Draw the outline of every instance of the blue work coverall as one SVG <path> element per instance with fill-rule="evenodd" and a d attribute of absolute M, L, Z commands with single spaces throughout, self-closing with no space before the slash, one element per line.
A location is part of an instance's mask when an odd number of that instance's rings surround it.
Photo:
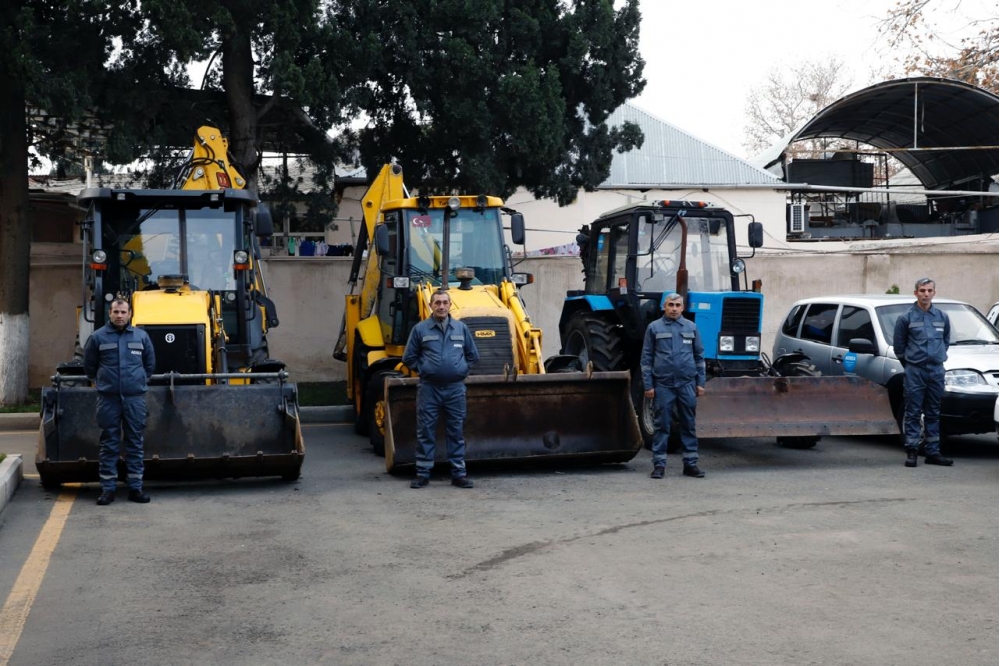
<path fill-rule="evenodd" d="M 905 375 L 904 384 L 905 410 L 903 424 L 904 448 L 916 450 L 919 446 L 921 433 L 920 417 L 922 412 L 926 456 L 940 455 L 940 414 L 945 382 L 945 370 L 943 364 L 947 357 L 950 334 L 950 322 L 947 315 L 933 305 L 925 312 L 915 303 L 909 310 L 897 319 L 894 330 L 893 345 L 896 356 L 904 367 Z"/>
<path fill-rule="evenodd" d="M 129 325 L 119 330 L 110 322 L 90 335 L 84 350 L 84 367 L 87 377 L 96 382 L 97 394 L 97 424 L 101 428 L 99 474 L 102 491 L 114 491 L 117 478 L 117 464 L 124 434 L 127 487 L 141 491 L 143 484 L 143 432 L 147 419 L 146 394 L 148 377 L 152 375 L 155 367 L 155 356 L 151 340 L 144 330 Z"/>
<path fill-rule="evenodd" d="M 652 446 L 654 467 L 665 466 L 668 442 L 671 426 L 673 408 L 676 402 L 683 463 L 686 467 L 698 462 L 698 445 L 695 427 L 696 403 L 696 387 L 704 387 L 706 379 L 703 344 L 695 324 L 683 317 L 673 320 L 664 316 L 649 325 L 645 332 L 640 364 L 644 390 L 654 389 L 654 412 L 656 423 Z"/>
<path fill-rule="evenodd" d="M 417 446 L 415 454 L 416 475 L 428 479 L 434 464 L 435 436 L 440 415 L 444 412 L 447 447 L 447 459 L 451 466 L 452 479 L 466 476 L 463 428 L 466 412 L 466 389 L 464 380 L 469 373 L 469 367 L 479 361 L 479 354 L 470 331 L 465 324 L 449 316 L 440 323 L 433 317 L 426 319 L 415 326 L 411 332 L 402 358 L 403 364 L 420 375 L 417 398 Z"/>

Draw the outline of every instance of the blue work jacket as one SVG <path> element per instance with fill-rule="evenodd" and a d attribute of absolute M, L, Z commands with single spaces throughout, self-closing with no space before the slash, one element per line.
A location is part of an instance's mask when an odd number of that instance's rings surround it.
<path fill-rule="evenodd" d="M 479 361 L 479 354 L 470 331 L 464 323 L 449 316 L 440 324 L 433 316 L 416 325 L 411 332 L 402 359 L 404 365 L 418 373 L 422 381 L 438 384 L 443 384 L 463 381 L 469 373 L 469 367 Z"/>
<path fill-rule="evenodd" d="M 696 325 L 683 317 L 673 320 L 664 316 L 648 325 L 645 333 L 640 363 L 644 390 L 654 389 L 655 385 L 676 386 L 695 381 L 697 386 L 704 387 L 706 380 L 706 370 L 703 345 Z"/>
<path fill-rule="evenodd" d="M 915 303 L 911 308 L 897 319 L 894 330 L 893 345 L 896 356 L 903 364 L 926 365 L 940 365 L 946 361 L 950 335 L 950 321 L 945 313 L 932 305 L 926 313 Z"/>
<path fill-rule="evenodd" d="M 110 322 L 90 335 L 84 350 L 84 369 L 88 378 L 96 381 L 96 387 L 99 393 L 125 396 L 140 395 L 146 392 L 148 378 L 153 374 L 155 366 L 155 356 L 152 343 L 147 333 L 143 330 L 129 325 L 120 331 Z"/>

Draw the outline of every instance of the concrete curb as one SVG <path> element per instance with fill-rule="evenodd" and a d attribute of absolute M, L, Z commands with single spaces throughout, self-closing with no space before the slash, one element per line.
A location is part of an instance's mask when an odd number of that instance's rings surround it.
<path fill-rule="evenodd" d="M 353 422 L 355 417 L 353 405 L 337 405 L 333 406 L 300 407 L 300 420 L 304 423 L 336 423 Z M 40 418 L 38 414 L 30 414 L 14 413 L 12 414 L 0 414 L 0 431 L 38 430 Z"/>
<path fill-rule="evenodd" d="M 302 423 L 336 423 L 353 422 L 355 417 L 354 407 L 350 405 L 337 405 L 333 406 L 300 407 L 300 419 Z"/>
<path fill-rule="evenodd" d="M 39 428 L 40 416 L 36 413 L 5 413 L 0 415 L 0 431 L 27 430 L 36 430 Z"/>
<path fill-rule="evenodd" d="M 21 454 L 8 454 L 0 464 L 0 513 L 2 513 L 7 504 L 13 496 L 23 479 L 23 463 Z"/>

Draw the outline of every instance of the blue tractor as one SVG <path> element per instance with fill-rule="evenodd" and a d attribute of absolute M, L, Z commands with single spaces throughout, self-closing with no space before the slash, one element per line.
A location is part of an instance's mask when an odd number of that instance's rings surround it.
<path fill-rule="evenodd" d="M 752 437 L 775 436 L 788 447 L 807 448 L 815 445 L 821 435 L 890 434 L 896 427 L 880 387 L 855 377 L 821 377 L 807 357 L 797 352 L 770 361 L 762 351 L 763 298 L 758 281 L 748 285 L 745 260 L 737 255 L 734 217 L 728 210 L 693 201 L 655 201 L 618 208 L 601 216 L 578 235 L 585 276 L 584 290 L 567 292 L 560 321 L 561 354 L 546 361 L 549 372 L 591 366 L 597 371 L 631 371 L 631 392 L 644 439 L 649 442 L 653 432 L 652 402 L 644 398 L 639 362 L 645 328 L 662 314 L 663 294 L 675 291 L 685 296 L 685 316 L 697 324 L 703 340 L 709 382 L 706 395 L 698 401 L 698 433 L 700 437 Z M 748 226 L 748 241 L 754 252 L 763 244 L 762 224 L 751 221 Z"/>

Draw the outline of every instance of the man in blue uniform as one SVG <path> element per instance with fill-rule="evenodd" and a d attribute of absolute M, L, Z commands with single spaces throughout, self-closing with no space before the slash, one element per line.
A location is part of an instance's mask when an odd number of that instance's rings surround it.
<path fill-rule="evenodd" d="M 84 351 L 84 367 L 87 377 L 96 382 L 97 394 L 97 423 L 101 430 L 99 473 L 102 492 L 97 501 L 97 505 L 108 505 L 114 501 L 117 476 L 117 464 L 124 433 L 128 494 L 129 501 L 147 504 L 151 499 L 143 490 L 143 431 L 146 424 L 147 412 L 145 398 L 148 377 L 154 372 L 155 358 L 152 343 L 146 332 L 129 324 L 131 314 L 129 302 L 119 298 L 111 302 L 109 323 L 94 332 L 87 341 Z"/>
<path fill-rule="evenodd" d="M 466 389 L 464 381 L 469 372 L 469 367 L 479 361 L 479 355 L 470 331 L 463 322 L 452 319 L 449 314 L 451 304 L 448 292 L 440 290 L 433 294 L 431 301 L 432 316 L 414 327 L 409 337 L 402 359 L 405 365 L 419 374 L 420 380 L 417 397 L 417 425 L 416 474 L 410 488 L 422 488 L 428 485 L 434 462 L 435 438 L 439 416 L 444 413 L 448 461 L 451 466 L 452 485 L 461 488 L 473 488 L 473 483 L 466 474 L 463 428 L 466 412 Z"/>
<path fill-rule="evenodd" d="M 698 443 L 695 430 L 696 398 L 705 393 L 706 372 L 702 342 L 695 324 L 682 316 L 684 305 L 682 295 L 670 292 L 664 299 L 664 316 L 649 325 L 645 333 L 640 363 L 646 398 L 655 400 L 655 429 L 652 446 L 653 466 L 652 479 L 662 479 L 665 471 L 667 447 L 671 426 L 673 407 L 677 406 L 683 464 L 683 475 L 701 479 L 706 475 L 698 466 Z"/>
<path fill-rule="evenodd" d="M 913 306 L 896 321 L 893 339 L 894 352 L 905 370 L 904 386 L 905 406 L 903 425 L 904 445 L 907 456 L 904 466 L 916 468 L 921 432 L 921 412 L 923 417 L 925 464 L 951 466 L 953 461 L 940 455 L 940 411 L 945 381 L 945 370 L 943 364 L 947 357 L 950 335 L 950 322 L 946 314 L 932 305 L 937 285 L 929 277 L 916 281 L 914 294 L 917 299 Z"/>

